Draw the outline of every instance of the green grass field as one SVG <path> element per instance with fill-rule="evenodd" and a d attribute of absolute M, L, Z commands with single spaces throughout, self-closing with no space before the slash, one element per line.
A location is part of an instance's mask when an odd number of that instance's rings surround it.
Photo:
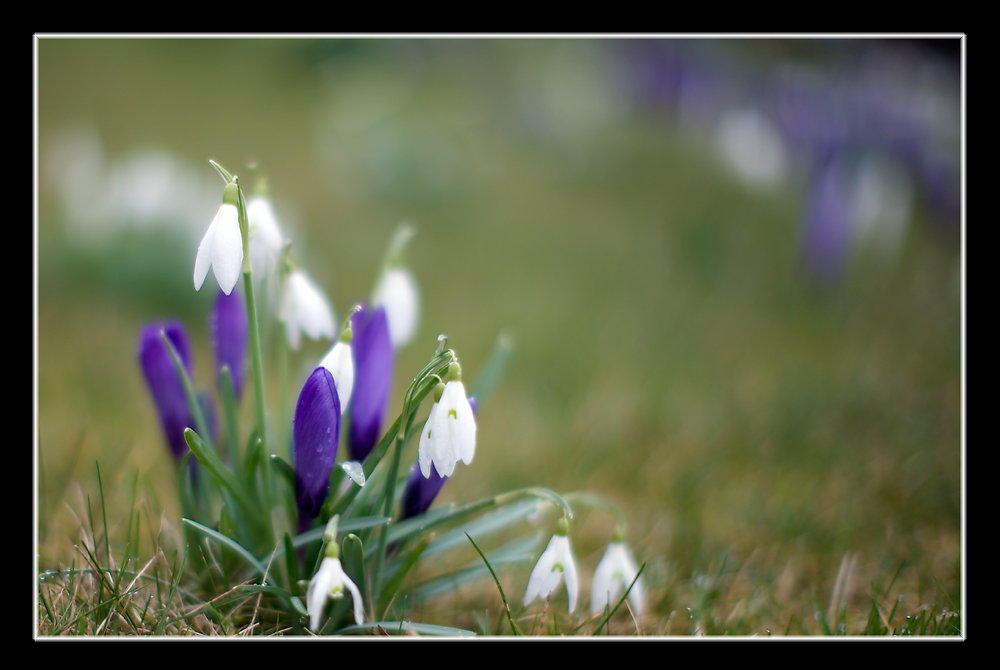
<path fill-rule="evenodd" d="M 181 317 L 193 339 L 197 384 L 214 385 L 207 321 L 216 285 L 195 293 L 190 275 L 200 234 L 179 223 L 125 224 L 97 242 L 88 236 L 107 221 L 76 222 L 49 178 L 57 139 L 80 129 L 99 138 L 109 172 L 142 149 L 160 149 L 222 193 L 209 157 L 244 175 L 265 174 L 293 252 L 331 297 L 339 317 L 370 293 L 380 257 L 398 222 L 408 219 L 419 231 L 406 252 L 424 301 L 418 340 L 397 354 L 394 400 L 433 353 L 438 333 L 447 333 L 470 381 L 480 375 L 501 331 L 516 343 L 506 374 L 478 411 L 478 454 L 444 486 L 436 504 L 467 502 L 515 488 L 540 485 L 561 492 L 589 490 L 616 504 L 628 518 L 626 538 L 644 569 L 650 611 L 637 623 L 622 607 L 601 634 L 685 635 L 960 634 L 963 584 L 963 364 L 961 240 L 957 228 L 934 221 L 919 192 L 897 256 L 857 248 L 838 283 L 823 288 L 806 281 L 798 251 L 807 181 L 795 168 L 782 186 L 761 191 L 736 180 L 718 160 L 707 137 L 667 115 L 630 104 L 616 88 L 612 42 L 508 40 L 394 41 L 41 39 L 38 43 L 37 521 L 39 571 L 111 563 L 123 584 L 104 583 L 93 573 L 48 577 L 38 586 L 37 634 L 275 634 L 288 628 L 253 597 L 220 608 L 197 606 L 225 590 L 218 582 L 182 578 L 176 474 L 135 356 L 139 328 L 150 321 Z M 496 585 L 487 577 L 406 608 L 408 619 L 492 634 L 509 632 Z M 519 608 L 533 560 L 495 566 L 518 626 L 534 633 L 596 633 L 585 606 L 569 621 L 562 590 L 549 605 Z M 585 510 L 569 526 L 584 593 L 612 532 L 614 518 Z M 269 401 L 291 413 L 300 384 L 330 342 L 309 342 L 291 359 L 292 389 L 280 399 L 273 366 L 267 371 Z M 469 545 L 433 566 L 417 566 L 412 583 L 477 558 Z M 137 591 L 122 589 L 153 558 Z M 548 538 L 554 518 L 543 517 L 536 531 Z M 204 210 L 206 227 L 219 201 Z"/>

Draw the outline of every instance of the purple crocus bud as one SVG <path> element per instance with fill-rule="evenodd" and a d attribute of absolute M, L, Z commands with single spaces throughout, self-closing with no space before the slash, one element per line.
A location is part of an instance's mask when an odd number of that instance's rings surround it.
<path fill-rule="evenodd" d="M 852 229 L 854 225 L 854 208 L 848 173 L 845 163 L 836 153 L 824 161 L 813 181 L 806 214 L 802 253 L 808 271 L 816 279 L 828 283 L 838 278 L 846 261 L 850 248 Z"/>
<path fill-rule="evenodd" d="M 422 514 L 427 511 L 448 477 L 440 475 L 432 462 L 430 469 L 430 476 L 425 478 L 418 466 L 414 465 L 404 491 L 402 503 L 402 519 L 408 518 Z M 474 396 L 467 398 L 474 414 L 476 405 Z"/>
<path fill-rule="evenodd" d="M 241 398 L 246 367 L 246 356 L 249 325 L 245 303 L 236 292 L 227 295 L 224 291 L 220 290 L 211 315 L 210 325 L 212 344 L 216 358 L 216 368 L 220 373 L 223 366 L 229 367 L 237 403 Z"/>
<path fill-rule="evenodd" d="M 319 512 L 327 496 L 331 471 L 336 461 L 340 432 L 341 413 L 339 398 L 333 376 L 324 367 L 317 367 L 307 380 L 300 394 L 295 413 L 293 428 L 293 452 L 295 464 L 295 492 L 299 513 L 299 532 L 305 531 Z"/>
<path fill-rule="evenodd" d="M 402 503 L 402 514 L 401 519 L 405 519 L 422 514 L 427 511 L 448 477 L 440 476 L 436 468 L 432 463 L 430 477 L 425 478 L 418 466 L 414 465 L 404 491 Z"/>
<path fill-rule="evenodd" d="M 390 338 L 385 308 L 364 307 L 352 316 L 353 339 L 352 344 L 355 368 L 354 383 L 349 410 L 350 419 L 349 448 L 352 460 L 363 462 L 377 443 L 391 387 L 393 368 L 393 348 Z"/>
<path fill-rule="evenodd" d="M 167 347 L 161 338 L 161 333 L 165 333 L 177 352 L 188 375 L 192 375 L 192 355 L 190 342 L 182 324 L 178 322 L 148 324 L 141 330 L 138 357 L 157 409 L 166 440 L 175 458 L 179 460 L 189 451 L 183 436 L 184 428 L 195 428 L 195 423 L 190 411 L 182 381 L 174 365 Z"/>

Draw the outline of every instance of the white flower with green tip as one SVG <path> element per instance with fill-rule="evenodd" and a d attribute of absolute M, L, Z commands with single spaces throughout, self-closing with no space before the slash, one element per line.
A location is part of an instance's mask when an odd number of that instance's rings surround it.
<path fill-rule="evenodd" d="M 333 314 L 325 295 L 301 270 L 293 270 L 287 277 L 279 314 L 279 318 L 285 325 L 287 339 L 291 349 L 298 350 L 303 332 L 311 339 L 316 340 L 322 337 L 330 339 L 335 335 Z"/>
<path fill-rule="evenodd" d="M 645 595 L 641 577 L 637 579 L 638 571 L 626 545 L 620 541 L 613 541 L 608 547 L 594 574 L 591 597 L 591 611 L 594 616 L 601 613 L 606 606 L 614 607 L 625 590 L 632 586 L 628 598 L 634 614 L 639 617 L 645 610 Z"/>
<path fill-rule="evenodd" d="M 319 569 L 309 584 L 306 595 L 307 609 L 310 619 L 310 627 L 314 632 L 319 630 L 327 600 L 331 598 L 337 600 L 343 598 L 345 589 L 349 591 L 352 597 L 355 622 L 359 625 L 364 622 L 363 604 L 360 592 L 356 585 L 344 571 L 339 558 L 326 556 L 323 560 Z"/>
<path fill-rule="evenodd" d="M 237 184 L 228 184 L 225 190 L 223 202 L 200 243 L 197 253 L 193 277 L 196 290 L 200 290 L 211 266 L 220 287 L 227 295 L 231 294 L 242 272 L 243 254 L 243 244 L 237 207 L 238 189 Z"/>
<path fill-rule="evenodd" d="M 544 599 L 554 592 L 564 577 L 569 601 L 569 613 L 575 610 L 578 593 L 578 584 L 577 573 L 568 538 L 566 534 L 567 526 L 565 519 L 561 519 L 557 531 L 536 564 L 529 579 L 522 605 L 526 606 L 537 597 Z"/>

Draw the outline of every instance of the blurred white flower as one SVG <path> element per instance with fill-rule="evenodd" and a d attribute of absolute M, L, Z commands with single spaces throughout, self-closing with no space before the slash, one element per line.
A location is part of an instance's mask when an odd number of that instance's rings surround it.
<path fill-rule="evenodd" d="M 346 413 L 353 388 L 354 378 L 354 367 L 350 342 L 345 342 L 342 337 L 331 349 L 321 361 L 319 365 L 325 368 L 330 372 L 334 379 L 338 394 L 342 416 Z"/>
<path fill-rule="evenodd" d="M 198 248 L 193 277 L 196 290 L 200 290 L 211 266 L 221 289 L 228 295 L 232 292 L 242 271 L 243 247 L 236 205 L 235 207 L 237 187 L 231 183 L 226 189 L 223 203 L 204 236 Z"/>
<path fill-rule="evenodd" d="M 446 477 L 451 476 L 458 461 L 462 460 L 467 465 L 471 463 L 475 454 L 476 424 L 472 409 L 461 381 L 449 381 L 445 386 L 439 401 L 434 404 L 422 431 L 418 447 L 418 460 L 422 474 L 426 478 L 430 477 L 432 462 L 440 476 Z"/>
<path fill-rule="evenodd" d="M 276 220 L 270 199 L 263 196 L 252 196 L 247 203 L 249 247 L 251 259 L 251 268 L 255 275 L 270 274 L 274 268 L 282 250 L 283 242 L 282 234 Z"/>
<path fill-rule="evenodd" d="M 529 579 L 523 603 L 526 607 L 535 597 L 547 598 L 557 587 L 564 576 L 569 600 L 569 613 L 575 610 L 578 592 L 577 573 L 568 538 L 565 534 L 560 534 L 561 527 L 550 541 L 547 547 L 536 564 Z"/>
<path fill-rule="evenodd" d="M 603 611 L 606 606 L 616 604 L 622 592 L 635 582 L 628 596 L 636 617 L 641 615 L 645 608 L 645 596 L 641 578 L 637 579 L 638 571 L 625 543 L 616 541 L 609 544 L 604 556 L 596 568 L 592 584 L 591 603 L 591 613 L 596 615 Z"/>
<path fill-rule="evenodd" d="M 362 624 L 364 619 L 362 597 L 357 586 L 343 570 L 339 558 L 328 557 L 324 558 L 319 569 L 309 584 L 306 595 L 307 611 L 310 617 L 310 627 L 314 632 L 319 629 L 328 597 L 337 600 L 344 597 L 344 589 L 349 590 L 352 597 L 355 621 L 358 625 Z"/>
<path fill-rule="evenodd" d="M 334 317 L 326 297 L 318 287 L 300 270 L 294 270 L 287 276 L 278 319 L 285 324 L 287 340 L 292 350 L 299 350 L 302 331 L 311 339 L 316 340 L 322 337 L 330 339 L 334 336 Z"/>
<path fill-rule="evenodd" d="M 385 271 L 373 295 L 373 302 L 376 307 L 381 306 L 385 307 L 391 341 L 394 348 L 399 348 L 409 343 L 416 333 L 419 320 L 419 296 L 415 280 L 408 269 L 401 267 L 392 267 Z"/>

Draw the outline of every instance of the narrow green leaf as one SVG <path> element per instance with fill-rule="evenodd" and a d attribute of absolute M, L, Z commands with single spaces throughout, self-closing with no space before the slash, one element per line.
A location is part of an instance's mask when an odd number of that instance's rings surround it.
<path fill-rule="evenodd" d="M 251 565 L 261 576 L 266 583 L 266 569 L 252 554 L 236 541 L 221 533 L 184 517 L 182 520 L 196 530 L 209 537 L 223 544 L 233 550 Z"/>
<path fill-rule="evenodd" d="M 234 472 L 240 472 L 242 459 L 240 454 L 239 427 L 237 417 L 237 406 L 231 373 L 228 366 L 224 365 L 221 369 L 219 375 L 219 393 L 222 406 L 222 413 L 226 428 L 227 442 L 227 447 Z"/>
<path fill-rule="evenodd" d="M 184 432 L 185 439 L 189 447 L 196 457 L 206 468 L 216 481 L 230 492 L 248 515 L 252 514 L 256 507 L 239 481 L 225 466 L 214 452 L 205 443 L 200 436 L 189 428 L 186 428 Z"/>
<path fill-rule="evenodd" d="M 492 576 L 501 596 L 512 633 L 516 636 L 520 635 L 521 633 L 512 618 L 506 598 L 501 585 L 492 567 L 479 547 L 472 538 L 471 536 L 466 533 L 466 536 L 479 554 Z"/>
<path fill-rule="evenodd" d="M 291 465 L 290 465 L 279 456 L 273 453 L 271 456 L 272 463 L 275 467 L 276 471 L 283 477 L 290 487 L 294 490 L 295 480 L 295 472 Z"/>
<path fill-rule="evenodd" d="M 290 535 L 286 532 L 284 535 L 283 546 L 284 544 L 286 563 L 287 567 L 290 591 L 299 580 L 298 562 L 298 558 L 293 548 Z"/>

